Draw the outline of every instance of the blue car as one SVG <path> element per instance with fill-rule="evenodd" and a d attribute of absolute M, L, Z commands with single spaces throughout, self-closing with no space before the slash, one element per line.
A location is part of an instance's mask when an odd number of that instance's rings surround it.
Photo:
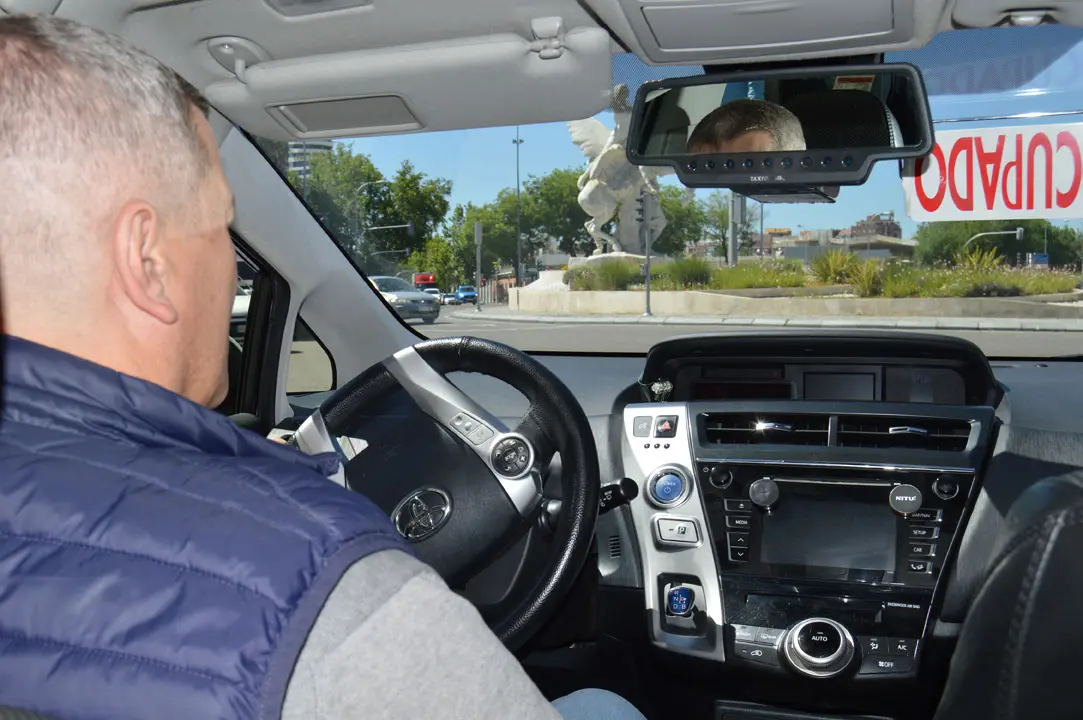
<path fill-rule="evenodd" d="M 459 286 L 455 293 L 455 296 L 458 301 L 462 303 L 477 303 L 477 294 L 476 289 L 472 286 L 465 286 Z"/>

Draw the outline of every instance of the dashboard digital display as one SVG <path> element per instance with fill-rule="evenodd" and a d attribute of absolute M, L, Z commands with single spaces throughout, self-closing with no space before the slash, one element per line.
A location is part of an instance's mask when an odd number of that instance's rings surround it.
<path fill-rule="evenodd" d="M 726 382 L 712 381 L 696 383 L 693 387 L 691 400 L 695 401 L 706 400 L 743 400 L 762 399 L 781 400 L 794 399 L 794 388 L 792 383 L 786 382 Z"/>
<path fill-rule="evenodd" d="M 764 520 L 760 562 L 767 564 L 797 565 L 840 569 L 894 572 L 896 561 L 896 517 L 888 504 L 789 497 Z"/>
<path fill-rule="evenodd" d="M 805 372 L 804 377 L 804 399 L 809 400 L 832 401 L 873 401 L 877 398 L 875 394 L 877 374 L 871 373 Z"/>

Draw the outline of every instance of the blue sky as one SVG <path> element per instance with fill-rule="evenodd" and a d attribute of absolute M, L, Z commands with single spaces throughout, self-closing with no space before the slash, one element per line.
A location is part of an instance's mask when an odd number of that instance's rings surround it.
<path fill-rule="evenodd" d="M 1083 29 L 1051 25 L 1034 28 L 1002 28 L 951 33 L 939 36 L 921 50 L 888 54 L 887 62 L 910 62 L 921 68 L 928 87 L 934 120 L 994 117 L 1025 112 L 1056 112 L 1083 111 Z M 368 154 L 381 171 L 390 176 L 406 158 L 423 173 L 453 180 L 452 204 L 471 202 L 481 204 L 492 200 L 501 189 L 516 187 L 516 127 L 502 127 L 458 131 L 364 138 L 349 141 L 354 151 Z M 917 227 L 905 214 L 904 197 L 896 161 L 877 164 L 865 186 L 843 188 L 835 205 L 766 205 L 767 227 L 842 228 L 872 213 L 894 211 L 908 237 Z M 529 175 L 544 175 L 555 168 L 581 166 L 586 161 L 563 123 L 520 126 L 520 177 L 525 180 Z M 632 56 L 620 56 L 614 61 L 614 82 L 627 82 L 633 94 L 640 81 L 700 73 L 699 68 L 650 68 Z M 958 122 L 939 125 L 945 129 L 1006 125 L 1040 124 L 1044 121 L 1014 119 L 963 124 Z M 1083 115 L 1045 119 L 1049 123 L 1083 122 Z M 598 116 L 611 127 L 611 118 Z"/>

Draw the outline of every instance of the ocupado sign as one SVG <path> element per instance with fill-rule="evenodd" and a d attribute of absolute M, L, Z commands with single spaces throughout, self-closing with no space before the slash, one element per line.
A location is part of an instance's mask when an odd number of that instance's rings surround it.
<path fill-rule="evenodd" d="M 916 221 L 971 220 L 1028 218 L 1071 219 L 1083 217 L 1083 151 L 1083 123 L 1058 125 L 1038 125 L 935 132 L 936 144 L 930 156 L 906 163 L 903 175 L 907 214 Z"/>

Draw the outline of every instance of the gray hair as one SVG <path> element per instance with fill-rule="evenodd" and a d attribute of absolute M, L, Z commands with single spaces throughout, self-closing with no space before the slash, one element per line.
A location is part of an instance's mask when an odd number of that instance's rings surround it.
<path fill-rule="evenodd" d="M 689 149 L 717 147 L 747 132 L 764 131 L 771 135 L 777 151 L 802 151 L 807 148 L 800 120 L 792 112 L 780 105 L 769 101 L 752 99 L 741 99 L 729 102 L 714 110 L 699 122 L 693 131 L 688 142 Z"/>
<path fill-rule="evenodd" d="M 154 204 L 182 206 L 191 197 L 178 197 L 180 190 L 198 188 L 210 163 L 195 124 L 195 112 L 207 113 L 207 104 L 195 88 L 168 67 L 116 36 L 58 17 L 21 15 L 0 18 L 0 228 L 0 254 L 28 254 L 27 242 L 35 243 L 40 254 L 79 254 L 76 244 L 87 220 L 78 217 L 88 204 L 113 203 L 122 189 L 130 189 Z"/>

